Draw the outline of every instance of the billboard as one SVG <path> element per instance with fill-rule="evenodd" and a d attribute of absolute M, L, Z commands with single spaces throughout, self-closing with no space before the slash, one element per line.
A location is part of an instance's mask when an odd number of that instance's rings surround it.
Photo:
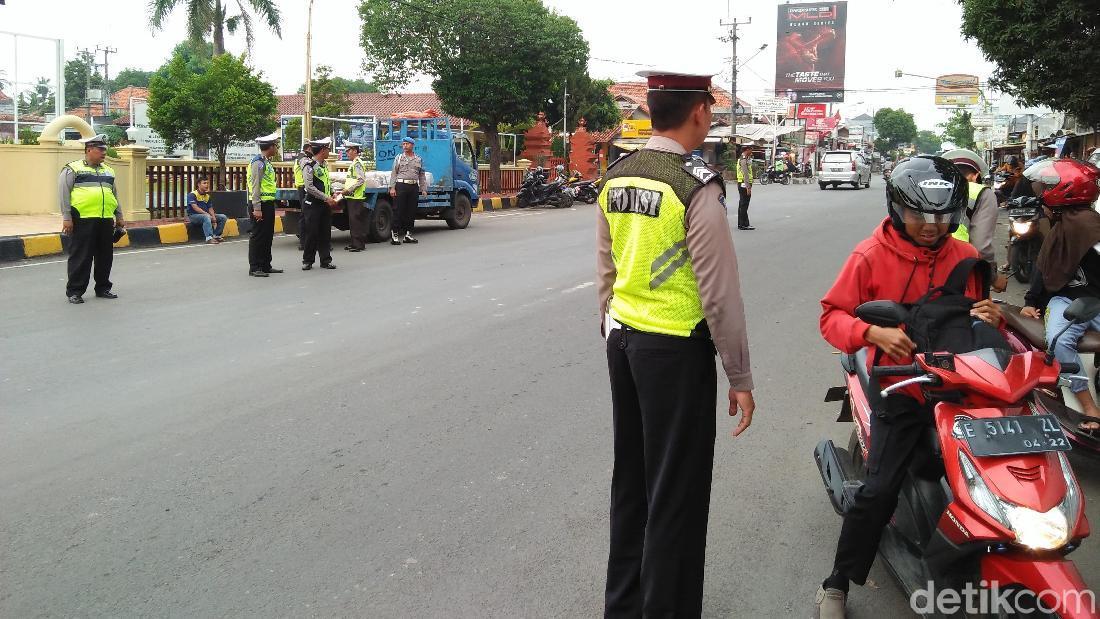
<path fill-rule="evenodd" d="M 823 103 L 807 103 L 798 105 L 797 118 L 802 119 L 808 119 L 825 118 L 827 114 L 827 105 Z"/>
<path fill-rule="evenodd" d="M 936 78 L 935 101 L 936 106 L 958 106 L 977 105 L 980 99 L 979 80 L 978 76 L 963 74 L 940 75 Z"/>
<path fill-rule="evenodd" d="M 785 96 L 793 103 L 820 102 L 839 102 L 844 100 L 845 38 L 847 1 L 795 4 L 782 4 L 778 6 L 776 71 L 775 90 L 777 96 Z"/>

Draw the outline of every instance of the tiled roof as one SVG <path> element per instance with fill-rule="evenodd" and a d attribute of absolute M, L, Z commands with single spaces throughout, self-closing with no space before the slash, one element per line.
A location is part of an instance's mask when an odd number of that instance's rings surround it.
<path fill-rule="evenodd" d="M 144 99 L 148 99 L 149 93 L 147 88 L 130 86 L 115 92 L 111 95 L 111 109 L 128 115 L 130 108 L 130 100 L 133 98 Z M 90 112 L 91 116 L 96 117 L 103 117 L 103 104 L 94 102 L 89 105 L 76 107 L 69 110 L 65 113 L 81 117 L 85 117 Z"/>
<path fill-rule="evenodd" d="M 412 111 L 423 111 L 431 109 L 446 114 L 436 93 L 354 93 L 349 95 L 351 103 L 347 116 L 366 116 L 370 115 L 380 118 L 390 117 Z M 283 115 L 300 115 L 304 113 L 304 95 L 278 95 L 278 114 Z"/>
<path fill-rule="evenodd" d="M 623 110 L 625 118 L 634 109 L 639 108 L 646 114 L 650 113 L 646 104 L 648 87 L 646 82 L 615 82 L 609 87 L 609 91 L 613 98 L 621 98 L 634 104 L 634 108 Z M 719 87 L 713 86 L 712 91 L 716 101 L 714 106 L 730 108 L 730 93 Z M 751 104 L 738 97 L 738 104 L 745 108 L 751 108 Z"/>
<path fill-rule="evenodd" d="M 0 101 L 10 101 L 11 99 L 12 98 L 2 91 L 0 91 Z"/>

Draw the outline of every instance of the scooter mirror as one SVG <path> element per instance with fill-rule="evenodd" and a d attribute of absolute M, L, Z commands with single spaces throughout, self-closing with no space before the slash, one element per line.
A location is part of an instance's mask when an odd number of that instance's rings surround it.
<path fill-rule="evenodd" d="M 1084 324 L 1090 322 L 1098 316 L 1100 316 L 1100 299 L 1089 297 L 1083 297 L 1075 300 L 1065 309 L 1063 316 L 1076 324 Z"/>
<path fill-rule="evenodd" d="M 887 300 L 877 300 L 864 303 L 858 306 L 855 311 L 857 317 L 867 323 L 876 326 L 887 328 L 899 327 L 908 317 L 908 312 L 903 306 L 896 302 Z"/>

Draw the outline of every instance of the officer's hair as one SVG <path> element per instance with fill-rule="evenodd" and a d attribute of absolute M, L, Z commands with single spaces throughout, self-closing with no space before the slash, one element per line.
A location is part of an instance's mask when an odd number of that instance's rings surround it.
<path fill-rule="evenodd" d="M 210 183 L 210 178 L 207 176 L 202 176 L 198 178 L 196 182 L 196 186 L 204 182 Z"/>
<path fill-rule="evenodd" d="M 683 125 L 686 121 L 695 107 L 710 100 L 711 94 L 704 92 L 690 92 L 676 91 L 670 92 L 652 91 L 647 94 L 647 102 L 650 112 L 653 130 L 664 131 L 675 129 Z"/>

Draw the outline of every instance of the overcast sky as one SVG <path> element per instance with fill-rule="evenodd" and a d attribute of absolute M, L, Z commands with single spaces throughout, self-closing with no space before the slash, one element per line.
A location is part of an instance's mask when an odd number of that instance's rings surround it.
<path fill-rule="evenodd" d="M 755 54 L 763 43 L 769 46 L 745 64 L 739 74 L 738 95 L 750 102 L 770 92 L 774 82 L 777 0 L 633 0 L 544 0 L 550 7 L 577 20 L 591 48 L 590 73 L 595 77 L 635 80 L 636 63 L 723 73 L 714 79 L 725 88 L 730 88 L 730 45 L 719 38 L 727 34 L 719 22 L 730 17 L 752 22 L 740 27 L 739 57 L 743 60 Z M 933 80 L 916 77 L 894 78 L 894 69 L 925 76 L 967 72 L 986 80 L 992 69 L 973 42 L 965 42 L 959 33 L 962 12 L 955 0 L 848 0 L 846 101 L 839 105 L 845 117 L 883 107 L 902 107 L 915 114 L 919 128 L 931 129 L 946 116 L 933 105 Z M 164 63 L 175 44 L 185 38 L 184 13 L 177 8 L 161 32 L 150 32 L 146 0 L 111 0 L 108 11 L 84 7 L 95 19 L 83 20 L 75 15 L 80 3 L 69 0 L 9 0 L 0 9 L 0 30 L 63 39 L 67 58 L 79 49 L 109 46 L 119 51 L 110 55 L 111 74 L 126 66 L 152 70 Z M 305 76 L 304 44 L 307 0 L 277 0 L 283 13 L 282 40 L 258 25 L 252 62 L 282 95 L 295 92 Z M 313 64 L 330 64 L 344 77 L 360 77 L 358 0 L 314 0 Z M 54 76 L 53 46 L 47 42 L 21 38 L 18 47 L 18 81 L 27 83 L 39 76 Z M 9 80 L 15 75 L 13 37 L 0 34 L 0 68 Z M 237 54 L 244 50 L 243 34 L 227 39 L 227 49 Z M 430 79 L 421 78 L 409 90 L 430 90 Z"/>

